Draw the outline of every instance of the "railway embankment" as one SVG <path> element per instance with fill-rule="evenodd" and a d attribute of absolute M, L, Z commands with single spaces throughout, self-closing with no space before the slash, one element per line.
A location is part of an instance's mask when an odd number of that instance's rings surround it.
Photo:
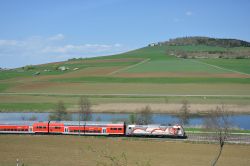
<path fill-rule="evenodd" d="M 197 142 L 201 142 L 214 143 L 218 142 L 218 135 L 215 134 L 217 133 L 201 132 L 187 132 L 187 141 Z M 250 133 L 230 133 L 232 134 L 228 134 L 228 135 L 225 142 L 227 143 L 238 144 L 250 144 Z"/>

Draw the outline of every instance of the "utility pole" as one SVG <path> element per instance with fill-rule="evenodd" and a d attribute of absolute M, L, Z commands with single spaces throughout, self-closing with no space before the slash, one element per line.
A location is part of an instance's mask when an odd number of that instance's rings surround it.
<path fill-rule="evenodd" d="M 80 135 L 80 120 L 81 120 L 80 116 L 81 114 L 81 110 L 79 108 L 79 129 L 78 127 L 79 137 Z"/>
<path fill-rule="evenodd" d="M 16 162 L 16 166 L 19 166 L 19 159 L 17 157 Z"/>

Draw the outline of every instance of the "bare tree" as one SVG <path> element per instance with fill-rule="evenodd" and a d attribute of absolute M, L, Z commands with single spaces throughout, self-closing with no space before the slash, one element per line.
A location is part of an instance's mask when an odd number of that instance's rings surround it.
<path fill-rule="evenodd" d="M 129 117 L 129 123 L 134 124 L 136 124 L 137 118 L 136 114 L 132 113 L 134 114 L 130 114 Z"/>
<path fill-rule="evenodd" d="M 55 112 L 49 115 L 49 120 L 55 120 L 59 121 L 64 120 L 69 120 L 71 119 L 69 114 L 68 114 L 65 106 L 63 102 L 64 101 L 59 101 L 56 106 L 55 111 Z"/>
<path fill-rule="evenodd" d="M 212 131 L 214 134 L 214 139 L 218 141 L 219 145 L 219 151 L 216 157 L 213 161 L 211 165 L 214 166 L 215 166 L 220 157 L 225 143 L 229 136 L 229 130 L 232 125 L 232 124 L 230 121 L 230 114 L 226 111 L 224 106 L 222 105 L 221 107 L 217 107 L 216 110 L 212 111 L 211 112 L 207 118 L 205 118 L 204 123 L 205 128 L 208 130 Z"/>
<path fill-rule="evenodd" d="M 180 121 L 181 124 L 184 125 L 189 124 L 190 114 L 190 107 L 187 100 L 183 100 L 182 103 L 182 107 L 180 109 L 178 117 L 179 117 Z"/>
<path fill-rule="evenodd" d="M 88 98 L 84 97 L 80 97 L 79 104 L 79 121 L 88 121 L 92 120 L 92 114 L 91 105 L 92 107 L 91 103 Z"/>
<path fill-rule="evenodd" d="M 147 105 L 146 107 L 142 109 L 138 118 L 136 118 L 136 120 L 137 124 L 144 125 L 145 125 L 149 124 L 153 122 L 152 115 L 151 107 Z"/>

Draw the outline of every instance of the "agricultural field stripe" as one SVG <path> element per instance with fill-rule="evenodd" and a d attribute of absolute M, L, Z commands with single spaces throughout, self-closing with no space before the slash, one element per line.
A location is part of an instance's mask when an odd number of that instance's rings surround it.
<path fill-rule="evenodd" d="M 118 96 L 125 97 L 123 96 L 130 97 L 130 96 L 133 97 L 241 97 L 250 97 L 250 95 L 205 95 L 207 94 L 199 95 L 195 95 L 177 94 L 132 94 L 134 93 L 128 94 L 86 94 L 68 93 L 14 93 L 10 92 L 8 93 L 0 93 L 0 95 L 31 95 L 48 96 L 107 96 L 105 97 L 113 96 L 120 97 Z"/>
<path fill-rule="evenodd" d="M 129 66 L 128 66 L 124 68 L 119 69 L 108 74 L 106 75 L 113 75 L 122 71 L 123 71 L 136 67 L 149 61 L 150 61 L 150 58 L 146 59 L 136 64 Z"/>
<path fill-rule="evenodd" d="M 214 67 L 214 68 L 226 71 L 230 71 L 231 72 L 240 74 L 249 76 L 250 74 L 244 73 L 245 72 L 240 72 L 236 70 L 233 70 L 222 67 L 215 65 L 204 62 L 203 62 L 196 60 L 191 60 L 194 62 L 207 65 L 207 66 Z"/>

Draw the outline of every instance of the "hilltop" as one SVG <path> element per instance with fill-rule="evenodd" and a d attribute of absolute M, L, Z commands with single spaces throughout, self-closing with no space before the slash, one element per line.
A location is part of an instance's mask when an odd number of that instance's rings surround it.
<path fill-rule="evenodd" d="M 205 37 L 201 37 L 197 36 L 198 37 L 184 37 L 173 39 L 168 40 L 170 41 L 163 42 L 164 44 L 173 46 L 188 45 L 205 45 L 209 46 L 224 47 L 228 48 L 235 47 L 250 47 L 250 43 L 246 41 L 235 39 L 225 39 Z"/>
<path fill-rule="evenodd" d="M 186 58 L 234 58 L 241 59 L 250 58 L 250 43 L 246 41 L 235 39 L 221 39 L 217 38 L 201 37 L 181 37 L 183 38 L 170 39 L 169 41 L 154 43 L 149 44 L 149 47 L 156 46 L 167 46 L 166 50 L 167 54 L 174 55 L 177 57 Z"/>

